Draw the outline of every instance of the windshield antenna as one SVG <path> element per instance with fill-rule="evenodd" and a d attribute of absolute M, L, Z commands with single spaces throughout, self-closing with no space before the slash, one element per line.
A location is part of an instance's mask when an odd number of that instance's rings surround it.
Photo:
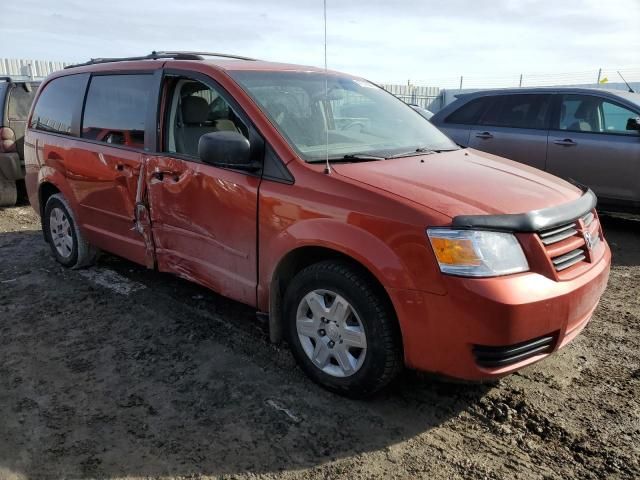
<path fill-rule="evenodd" d="M 619 71 L 617 71 L 618 74 L 622 79 L 625 83 L 628 89 L 629 93 L 635 93 L 635 91 L 633 89 L 625 79 Z"/>
<path fill-rule="evenodd" d="M 328 84 L 327 61 L 327 1 L 323 0 L 324 26 L 324 62 L 325 84 L 325 103 L 324 107 L 325 125 L 326 134 L 325 153 L 325 165 L 324 174 L 331 174 L 331 167 L 329 161 L 329 130 L 328 107 Z"/>

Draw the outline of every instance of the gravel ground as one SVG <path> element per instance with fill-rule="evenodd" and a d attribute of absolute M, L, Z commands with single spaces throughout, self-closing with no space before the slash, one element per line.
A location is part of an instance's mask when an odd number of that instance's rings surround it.
<path fill-rule="evenodd" d="M 492 385 L 449 385 L 409 371 L 389 389 L 368 401 L 349 401 L 313 386 L 296 367 L 286 347 L 274 347 L 251 309 L 172 276 L 156 273 L 112 256 L 103 256 L 97 267 L 81 271 L 67 271 L 54 262 L 39 230 L 39 220 L 27 206 L 0 210 L 0 478 L 254 478 L 355 479 L 382 478 L 591 479 L 640 478 L 640 222 L 604 218 L 607 236 L 615 255 L 610 283 L 592 322 L 576 341 L 556 355 Z"/>

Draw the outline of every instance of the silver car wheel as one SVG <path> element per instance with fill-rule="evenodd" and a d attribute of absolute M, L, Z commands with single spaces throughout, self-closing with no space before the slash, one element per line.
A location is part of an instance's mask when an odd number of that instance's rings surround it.
<path fill-rule="evenodd" d="M 65 212 L 61 208 L 55 207 L 50 211 L 49 223 L 51 238 L 58 254 L 65 259 L 69 258 L 72 254 L 73 248 L 73 237 L 70 222 Z"/>
<path fill-rule="evenodd" d="M 299 303 L 296 316 L 296 328 L 303 350 L 314 365 L 325 373 L 334 377 L 347 377 L 356 373 L 363 365 L 367 349 L 367 343 L 365 329 L 356 311 L 346 299 L 334 292 L 327 290 L 314 290 L 306 295 Z"/>

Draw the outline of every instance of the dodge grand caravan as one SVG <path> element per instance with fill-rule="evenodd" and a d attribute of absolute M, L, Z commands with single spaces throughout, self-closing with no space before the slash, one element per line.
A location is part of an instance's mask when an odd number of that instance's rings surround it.
<path fill-rule="evenodd" d="M 41 216 L 44 235 L 58 263 L 73 268 L 90 265 L 100 249 L 198 283 L 268 314 L 271 341 L 287 340 L 300 366 L 313 380 L 331 390 L 353 396 L 367 395 L 389 383 L 404 365 L 458 379 L 477 380 L 497 378 L 542 359 L 571 341 L 588 323 L 607 282 L 611 255 L 599 224 L 594 193 L 538 170 L 487 153 L 460 148 L 411 108 L 365 79 L 319 69 L 210 54 L 155 52 L 148 56 L 123 59 L 96 59 L 51 75 L 41 86 L 30 115 L 25 144 L 27 186 L 31 204 Z"/>

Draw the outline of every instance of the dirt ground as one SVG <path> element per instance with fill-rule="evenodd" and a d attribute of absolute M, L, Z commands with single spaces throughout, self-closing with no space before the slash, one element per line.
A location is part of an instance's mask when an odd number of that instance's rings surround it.
<path fill-rule="evenodd" d="M 82 271 L 67 271 L 54 262 L 39 230 L 39 221 L 28 206 L 0 210 L 0 478 L 247 478 L 361 479 L 376 478 L 563 479 L 640 478 L 640 222 L 604 218 L 605 232 L 615 254 L 610 284 L 591 323 L 576 341 L 556 355 L 492 385 L 450 385 L 409 371 L 389 389 L 368 401 L 345 400 L 317 388 L 297 368 L 286 347 L 274 347 L 251 309 L 169 275 L 156 273 L 117 258 L 104 256 L 97 267 Z"/>

